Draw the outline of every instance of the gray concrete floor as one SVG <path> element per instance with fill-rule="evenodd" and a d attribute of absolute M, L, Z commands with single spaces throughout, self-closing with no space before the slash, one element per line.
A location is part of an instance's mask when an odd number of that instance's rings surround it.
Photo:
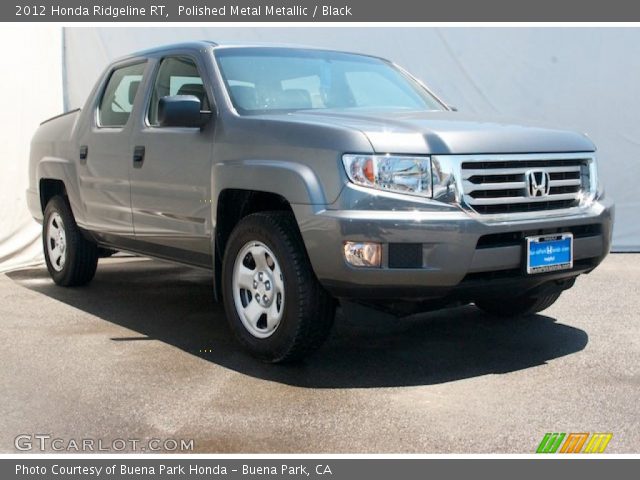
<path fill-rule="evenodd" d="M 15 435 L 45 433 L 65 439 L 102 438 L 109 446 L 112 439 L 193 439 L 196 452 L 474 453 L 495 452 L 533 453 L 545 432 L 613 432 L 608 453 L 640 453 L 640 255 L 611 255 L 594 273 L 580 278 L 575 287 L 543 314 L 530 318 L 497 323 L 470 306 L 401 319 L 355 310 L 339 313 L 331 338 L 315 356 L 299 366 L 269 366 L 255 361 L 239 350 L 226 325 L 223 310 L 213 302 L 207 273 L 137 257 L 102 259 L 95 281 L 87 288 L 65 289 L 54 286 L 43 267 L 0 275 L 0 452 L 14 452 Z"/>

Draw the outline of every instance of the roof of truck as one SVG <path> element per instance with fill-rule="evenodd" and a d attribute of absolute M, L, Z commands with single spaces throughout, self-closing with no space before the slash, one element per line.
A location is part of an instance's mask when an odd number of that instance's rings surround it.
<path fill-rule="evenodd" d="M 193 41 L 168 44 L 139 51 L 126 56 L 133 57 L 153 55 L 164 52 L 168 50 L 181 49 L 192 49 L 196 50 L 206 48 L 212 48 L 216 49 L 223 48 L 279 48 L 303 50 L 315 50 L 348 53 L 352 53 L 371 57 L 380 58 L 373 55 L 353 52 L 348 52 L 335 49 L 305 45 L 277 43 L 249 42 L 239 42 L 235 41 L 223 42 L 216 42 L 209 40 L 202 40 L 198 41 Z"/>
<path fill-rule="evenodd" d="M 171 44 L 167 44 L 139 51 L 133 53 L 132 56 L 141 56 L 159 53 L 161 53 L 167 50 L 178 49 L 196 49 L 216 47 L 220 45 L 216 42 L 204 40 L 202 41 L 195 41 L 183 42 Z"/>

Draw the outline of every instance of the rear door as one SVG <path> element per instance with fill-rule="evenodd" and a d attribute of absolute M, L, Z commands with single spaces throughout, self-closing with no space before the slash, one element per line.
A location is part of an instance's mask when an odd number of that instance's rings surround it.
<path fill-rule="evenodd" d="M 154 69 L 154 77 L 149 80 L 150 90 L 147 94 L 146 113 L 133 133 L 130 145 L 130 154 L 131 201 L 136 241 L 146 250 L 156 255 L 211 268 L 211 178 L 213 131 L 213 120 L 203 128 L 161 127 L 158 123 L 157 113 L 160 98 L 173 95 L 194 95 L 201 100 L 201 110 L 210 110 L 212 106 L 205 80 L 201 74 L 203 70 L 195 57 L 186 54 L 167 56 L 159 60 Z"/>
<path fill-rule="evenodd" d="M 147 63 L 146 60 L 136 60 L 115 66 L 109 74 L 97 97 L 87 125 L 79 136 L 78 166 L 79 184 L 86 214 L 85 228 L 105 234 L 133 237 L 133 226 L 129 175 L 131 154 L 129 148 L 132 125 L 132 113 Z"/>

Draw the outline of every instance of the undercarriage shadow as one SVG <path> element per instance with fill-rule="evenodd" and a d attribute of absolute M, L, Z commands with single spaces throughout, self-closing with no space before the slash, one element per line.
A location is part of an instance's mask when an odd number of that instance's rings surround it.
<path fill-rule="evenodd" d="M 398 319 L 361 308 L 339 309 L 333 333 L 320 350 L 304 362 L 296 365 L 267 365 L 253 359 L 240 349 L 227 326 L 223 308 L 212 299 L 212 279 L 207 272 L 145 259 L 116 258 L 101 260 L 95 280 L 87 287 L 66 289 L 54 285 L 44 267 L 12 272 L 6 275 L 20 285 L 103 319 L 135 331 L 149 338 L 161 341 L 213 363 L 244 374 L 290 385 L 312 388 L 361 388 L 407 386 L 435 384 L 484 375 L 511 372 L 544 364 L 550 360 L 577 352 L 585 348 L 589 338 L 585 331 L 557 322 L 548 316 L 538 315 L 527 318 L 498 321 L 469 306 Z M 137 339 L 124 337 L 112 341 L 129 341 Z"/>

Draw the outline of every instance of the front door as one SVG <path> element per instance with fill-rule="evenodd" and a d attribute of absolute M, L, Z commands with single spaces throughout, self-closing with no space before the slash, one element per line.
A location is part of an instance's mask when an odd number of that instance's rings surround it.
<path fill-rule="evenodd" d="M 151 253 L 197 265 L 211 268 L 211 176 L 213 133 L 213 121 L 203 128 L 161 127 L 158 123 L 158 104 L 161 97 L 175 95 L 195 95 L 201 100 L 201 110 L 210 110 L 210 101 L 195 59 L 188 56 L 170 56 L 162 59 L 152 82 L 146 117 L 135 129 L 130 144 L 132 162 L 130 171 L 131 187 L 131 201 L 136 241 Z"/>

